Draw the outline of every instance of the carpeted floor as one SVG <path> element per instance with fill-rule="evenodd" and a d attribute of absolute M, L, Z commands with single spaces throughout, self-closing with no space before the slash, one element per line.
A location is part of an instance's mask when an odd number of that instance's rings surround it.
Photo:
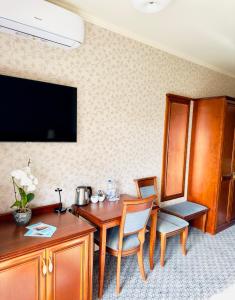
<path fill-rule="evenodd" d="M 104 292 L 103 300 L 120 299 L 143 299 L 147 300 L 152 299 L 182 300 L 187 299 L 208 299 L 213 295 L 220 292 L 231 284 L 235 282 L 235 225 L 215 236 L 204 234 L 199 230 L 192 228 L 190 231 L 187 245 L 188 253 L 185 258 L 181 253 L 181 249 L 179 245 L 179 237 L 168 238 L 165 268 L 161 268 L 159 262 L 159 241 L 157 241 L 155 256 L 155 266 L 153 271 L 150 271 L 148 257 L 148 235 L 146 236 L 145 259 L 145 268 L 147 275 L 147 282 L 142 282 L 138 267 L 136 255 L 122 259 L 121 278 L 122 291 L 118 297 L 115 293 L 116 267 L 116 258 L 107 254 L 106 261 Z M 94 258 L 94 295 L 93 299 L 97 299 L 98 275 L 98 252 L 96 252 Z"/>

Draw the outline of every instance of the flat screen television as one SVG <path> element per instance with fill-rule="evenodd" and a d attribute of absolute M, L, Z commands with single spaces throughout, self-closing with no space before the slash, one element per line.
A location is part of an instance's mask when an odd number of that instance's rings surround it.
<path fill-rule="evenodd" d="M 31 80 L 0 75 L 0 141 L 5 142 L 76 142 L 77 138 L 77 88 L 54 84 Z"/>

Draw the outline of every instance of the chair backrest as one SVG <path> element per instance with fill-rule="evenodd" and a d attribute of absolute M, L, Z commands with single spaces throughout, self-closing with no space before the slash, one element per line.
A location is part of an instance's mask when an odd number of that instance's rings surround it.
<path fill-rule="evenodd" d="M 155 195 L 156 199 L 156 204 L 160 204 L 158 202 L 158 196 L 157 181 L 157 177 L 155 176 L 151 177 L 143 178 L 139 179 L 135 179 L 134 181 L 136 185 L 137 194 L 140 198 L 144 199 L 152 195 Z"/>
<path fill-rule="evenodd" d="M 124 200 L 123 203 L 123 209 L 122 218 L 120 226 L 120 232 L 121 236 L 118 238 L 123 238 L 123 236 L 125 236 L 140 232 L 142 230 L 146 227 L 151 211 L 153 203 L 153 202 L 156 198 L 156 196 L 152 196 L 145 199 L 136 199 L 130 200 L 132 199 Z"/>

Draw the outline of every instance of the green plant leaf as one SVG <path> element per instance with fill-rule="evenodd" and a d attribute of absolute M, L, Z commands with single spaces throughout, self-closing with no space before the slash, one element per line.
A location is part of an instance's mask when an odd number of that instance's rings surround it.
<path fill-rule="evenodd" d="M 23 189 L 19 187 L 18 188 L 21 198 L 21 207 L 24 208 L 26 207 L 28 201 L 27 200 L 27 195 Z"/>
<path fill-rule="evenodd" d="M 12 204 L 11 208 L 16 207 L 18 207 L 18 209 L 21 205 L 21 201 L 17 200 L 16 199 L 15 203 Z"/>
<path fill-rule="evenodd" d="M 27 193 L 27 202 L 29 202 L 33 200 L 35 195 L 33 193 L 29 193 L 28 195 Z"/>

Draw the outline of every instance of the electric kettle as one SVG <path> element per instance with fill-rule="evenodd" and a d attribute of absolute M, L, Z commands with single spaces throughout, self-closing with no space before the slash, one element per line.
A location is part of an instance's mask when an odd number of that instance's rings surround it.
<path fill-rule="evenodd" d="M 87 205 L 89 203 L 91 195 L 92 195 L 92 191 L 91 187 L 87 186 L 79 186 L 76 188 L 75 199 L 75 203 L 80 206 Z"/>

